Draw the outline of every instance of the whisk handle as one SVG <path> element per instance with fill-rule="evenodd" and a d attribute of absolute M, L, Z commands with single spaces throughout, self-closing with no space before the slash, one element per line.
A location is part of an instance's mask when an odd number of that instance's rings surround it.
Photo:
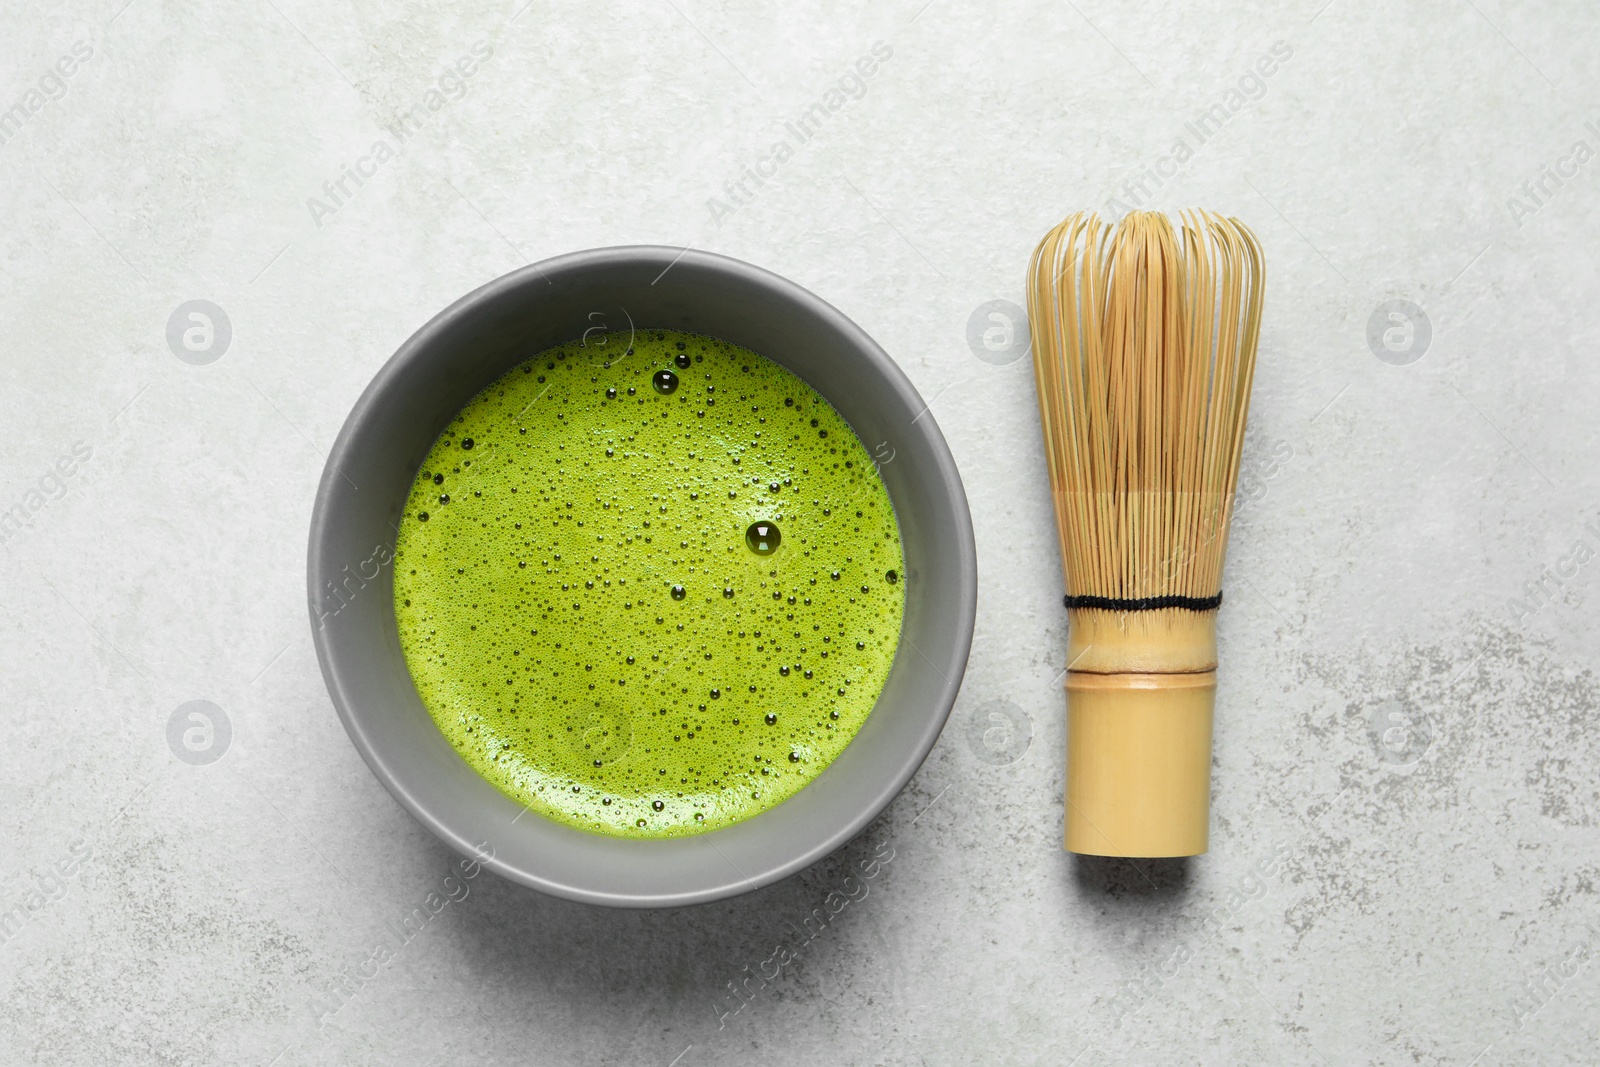
<path fill-rule="evenodd" d="M 1211 670 L 1186 673 L 1093 673 L 1069 670 L 1065 684 L 1068 707 L 1065 849 L 1080 854 L 1144 858 L 1190 856 L 1207 852 L 1212 738 L 1216 674 Z"/>

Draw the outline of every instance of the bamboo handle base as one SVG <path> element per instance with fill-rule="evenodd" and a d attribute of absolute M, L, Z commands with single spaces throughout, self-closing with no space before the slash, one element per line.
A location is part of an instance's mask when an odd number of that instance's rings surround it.
<path fill-rule="evenodd" d="M 1079 854 L 1142 858 L 1191 856 L 1207 852 L 1215 670 L 1176 674 L 1129 673 L 1108 675 L 1069 670 L 1067 678 L 1068 722 L 1065 849 Z"/>

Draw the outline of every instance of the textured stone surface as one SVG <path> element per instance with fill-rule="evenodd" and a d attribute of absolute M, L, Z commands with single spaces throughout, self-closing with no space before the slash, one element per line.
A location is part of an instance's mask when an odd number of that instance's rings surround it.
<path fill-rule="evenodd" d="M 3 529 L 0 652 L 8 742 L 0 748 L 0 906 L 20 908 L 0 944 L 0 1061 L 8 1063 L 844 1063 L 1588 1063 L 1597 1044 L 1600 824 L 1596 602 L 1599 540 L 1596 206 L 1600 127 L 1592 6 L 1506 4 L 1016 5 L 933 0 L 815 13 L 678 0 L 651 5 L 108 2 L 7 14 L 0 119 L 0 404 Z M 631 242 L 695 245 L 769 266 L 830 299 L 881 341 L 931 401 L 971 494 L 982 568 L 977 641 L 953 724 L 908 790 L 864 837 L 799 877 L 720 906 L 620 914 L 544 898 L 488 876 L 446 883 L 452 857 L 388 798 L 341 733 L 315 666 L 303 598 L 304 533 L 324 451 L 369 376 L 411 331 L 461 293 L 522 263 L 575 248 Z M 1112 198 L 1237 213 L 1258 229 L 1271 266 L 1263 345 L 1224 607 L 1212 853 L 1187 865 L 1076 860 L 1059 851 L 1064 626 L 1029 366 L 968 347 L 968 316 L 991 299 L 1020 302 L 1027 253 L 1049 223 Z M 858 863 L 879 856 L 878 877 L 748 1003 L 731 994 Z M 167 321 L 188 300 L 213 301 L 232 325 L 227 351 L 204 366 L 174 356 Z M 787 129 L 880 42 L 893 53 L 803 144 Z M 384 963 L 367 965 L 374 945 L 433 893 L 460 893 Z M 351 196 L 307 205 L 382 140 L 396 149 Z M 169 735 L 169 719 L 189 700 L 213 701 L 230 733 Z M 1430 325 L 1381 318 L 1375 350 L 1368 322 L 1386 301 L 1411 301 Z M 329 988 L 365 967 L 372 976 L 334 1013 Z M 1003 751 L 1005 715 L 1031 723 L 1031 746 Z M 738 200 L 723 187 L 758 165 L 776 174 Z M 418 103 L 423 117 L 404 144 L 386 128 Z M 473 74 L 430 88 L 481 41 Z M 1188 125 L 1220 103 L 1204 140 Z"/>

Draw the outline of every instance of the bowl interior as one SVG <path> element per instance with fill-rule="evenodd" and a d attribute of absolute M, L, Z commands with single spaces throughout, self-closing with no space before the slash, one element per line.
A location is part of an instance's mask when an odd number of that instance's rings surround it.
<path fill-rule="evenodd" d="M 310 537 L 308 575 L 312 629 L 329 692 L 351 738 L 379 778 L 418 819 L 464 855 L 492 855 L 485 865 L 506 877 L 560 896 L 601 904 L 656 907 L 705 901 L 745 892 L 801 869 L 848 841 L 888 804 L 925 759 L 953 704 L 969 651 L 975 611 L 976 567 L 971 521 L 957 470 L 931 413 L 899 369 L 861 329 L 816 296 L 766 271 L 714 254 L 634 246 L 577 253 L 523 268 L 471 293 L 424 326 L 387 363 L 358 401 L 332 450 L 318 493 Z M 396 633 L 390 560 L 411 481 L 440 431 L 477 392 L 519 362 L 556 344 L 582 337 L 623 348 L 632 328 L 667 328 L 713 335 L 776 360 L 812 386 L 842 414 L 878 462 L 903 535 L 906 604 L 900 644 L 883 692 L 855 739 L 816 781 L 773 809 L 725 829 L 671 840 L 630 840 L 577 831 L 524 810 L 471 769 L 434 725 L 411 682 Z"/>

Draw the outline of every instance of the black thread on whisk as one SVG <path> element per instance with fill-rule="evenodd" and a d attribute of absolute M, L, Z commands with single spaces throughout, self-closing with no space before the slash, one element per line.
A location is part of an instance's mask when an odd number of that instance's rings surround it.
<path fill-rule="evenodd" d="M 1221 592 L 1209 597 L 1195 597 L 1180 595 L 1167 595 L 1143 598 L 1115 598 L 1091 595 L 1064 596 L 1064 606 L 1068 609 L 1098 609 L 1129 612 L 1155 610 L 1167 608 L 1179 608 L 1199 612 L 1203 612 L 1217 609 L 1223 600 Z"/>

